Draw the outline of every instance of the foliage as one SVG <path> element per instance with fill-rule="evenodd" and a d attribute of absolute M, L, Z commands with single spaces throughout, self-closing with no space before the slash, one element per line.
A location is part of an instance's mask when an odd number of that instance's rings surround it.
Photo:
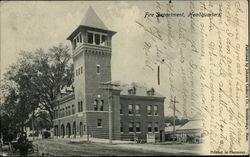
<path fill-rule="evenodd" d="M 184 118 L 179 119 L 176 115 L 175 118 L 175 126 L 176 125 L 182 125 L 186 124 L 189 120 Z M 165 123 L 171 123 L 172 126 L 173 124 L 173 120 L 174 122 L 173 118 L 174 118 L 173 116 L 166 116 L 165 119 Z"/>
<path fill-rule="evenodd" d="M 18 61 L 10 66 L 7 71 L 4 75 L 4 80 L 3 78 L 1 88 L 3 95 L 3 102 L 1 108 L 1 116 L 6 115 L 10 120 L 11 118 L 13 124 L 23 123 L 35 109 L 39 107 L 44 110 L 48 111 L 50 122 L 53 118 L 53 107 L 52 103 L 56 98 L 60 91 L 63 86 L 67 86 L 72 84 L 73 80 L 73 66 L 70 61 L 71 57 L 69 53 L 69 47 L 60 45 L 58 46 L 54 46 L 47 51 L 46 53 L 43 49 L 39 49 L 34 52 L 28 52 L 22 51 L 19 55 Z"/>

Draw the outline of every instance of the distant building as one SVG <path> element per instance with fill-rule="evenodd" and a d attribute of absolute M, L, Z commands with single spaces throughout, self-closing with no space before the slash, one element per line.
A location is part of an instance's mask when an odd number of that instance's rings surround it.
<path fill-rule="evenodd" d="M 182 126 L 177 129 L 176 132 L 178 138 L 178 142 L 179 141 L 186 143 L 202 143 L 203 132 L 202 131 L 202 124 L 200 119 L 196 120 L 191 120 Z"/>
<path fill-rule="evenodd" d="M 59 137 L 70 137 L 68 138 L 82 137 L 88 134 L 96 138 L 109 138 L 109 124 L 111 124 L 112 129 L 112 139 L 132 139 L 136 136 L 137 138 L 146 139 L 147 133 L 155 132 L 157 140 L 161 138 L 160 133 L 164 133 L 164 100 L 165 98 L 155 91 L 154 88 L 148 89 L 145 87 L 133 85 L 134 86 L 127 86 L 111 82 L 111 67 L 112 45 L 112 37 L 116 32 L 109 30 L 97 15 L 94 10 L 90 7 L 80 24 L 67 39 L 72 43 L 72 54 L 74 66 L 74 83 L 72 87 L 68 87 L 63 89 L 57 100 L 53 102 L 54 108 L 54 118 L 53 122 L 54 128 L 54 136 Z M 111 107 L 111 123 L 109 121 L 109 107 Z"/>
<path fill-rule="evenodd" d="M 165 129 L 165 141 L 173 141 L 174 140 L 173 133 L 173 128 L 174 130 L 173 125 L 169 124 L 171 125 L 166 126 Z M 176 125 L 175 128 L 176 131 L 178 129 L 182 126 L 180 125 Z M 176 139 L 177 141 L 177 138 Z"/>

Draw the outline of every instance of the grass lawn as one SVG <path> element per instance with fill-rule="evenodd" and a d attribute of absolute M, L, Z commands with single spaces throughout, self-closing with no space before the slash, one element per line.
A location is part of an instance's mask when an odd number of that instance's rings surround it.
<path fill-rule="evenodd" d="M 39 150 L 39 152 L 49 153 L 50 155 L 61 156 L 161 156 L 172 155 L 176 155 L 178 154 L 170 153 L 150 151 L 148 150 L 126 148 L 122 147 L 122 148 L 113 146 L 108 144 L 94 143 L 80 142 L 82 143 L 73 143 L 69 141 L 57 139 L 44 139 L 42 140 L 38 140 L 34 141 L 34 144 L 38 144 Z M 188 152 L 187 154 L 181 154 L 184 155 L 188 155 Z"/>

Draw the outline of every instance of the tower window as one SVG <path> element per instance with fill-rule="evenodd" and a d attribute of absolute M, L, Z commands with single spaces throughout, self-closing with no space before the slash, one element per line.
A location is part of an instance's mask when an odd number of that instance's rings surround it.
<path fill-rule="evenodd" d="M 120 132 L 123 132 L 123 122 L 120 122 Z"/>
<path fill-rule="evenodd" d="M 102 119 L 98 119 L 97 122 L 97 127 L 100 128 L 102 127 Z"/>
<path fill-rule="evenodd" d="M 107 36 L 106 35 L 102 35 L 101 38 L 101 45 L 103 46 L 107 46 Z"/>
<path fill-rule="evenodd" d="M 98 100 L 95 100 L 94 103 L 94 110 L 97 111 Z"/>
<path fill-rule="evenodd" d="M 99 74 L 100 74 L 100 65 L 97 65 L 96 68 L 96 73 Z"/>
<path fill-rule="evenodd" d="M 100 35 L 99 34 L 95 34 L 95 44 L 100 45 Z"/>
<path fill-rule="evenodd" d="M 103 108 L 104 100 L 101 100 L 100 103 L 100 111 L 103 111 Z"/>
<path fill-rule="evenodd" d="M 123 104 L 120 104 L 120 114 L 123 114 Z"/>
<path fill-rule="evenodd" d="M 79 101 L 78 104 L 78 112 L 82 112 L 83 110 L 83 106 L 82 101 Z"/>
<path fill-rule="evenodd" d="M 93 44 L 93 33 L 88 32 L 87 35 L 88 33 L 88 43 Z"/>
<path fill-rule="evenodd" d="M 90 31 L 88 32 L 87 33 L 88 39 L 88 43 L 91 44 L 106 46 L 108 45 L 107 42 L 108 42 L 107 39 L 107 34 L 99 32 L 96 32 Z"/>
<path fill-rule="evenodd" d="M 79 33 L 73 40 L 73 44 L 72 42 L 73 46 L 73 49 L 77 48 L 79 46 L 83 43 L 83 37 L 81 33 Z"/>
<path fill-rule="evenodd" d="M 75 109 L 73 104 L 72 106 L 72 114 L 76 113 L 75 112 Z"/>
<path fill-rule="evenodd" d="M 81 65 L 81 73 L 83 73 L 83 67 Z"/>

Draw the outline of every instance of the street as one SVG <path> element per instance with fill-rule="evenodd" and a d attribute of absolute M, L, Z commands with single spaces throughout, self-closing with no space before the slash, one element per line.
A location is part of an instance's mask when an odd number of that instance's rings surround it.
<path fill-rule="evenodd" d="M 88 142 L 72 142 L 66 139 L 43 139 L 34 141 L 34 145 L 38 145 L 39 150 L 39 154 L 48 154 L 52 156 L 56 155 L 57 156 L 113 156 L 155 156 L 178 155 L 195 155 L 199 154 L 198 151 L 200 149 L 200 145 L 192 145 L 188 144 L 182 145 L 168 145 L 146 144 L 111 144 Z"/>

